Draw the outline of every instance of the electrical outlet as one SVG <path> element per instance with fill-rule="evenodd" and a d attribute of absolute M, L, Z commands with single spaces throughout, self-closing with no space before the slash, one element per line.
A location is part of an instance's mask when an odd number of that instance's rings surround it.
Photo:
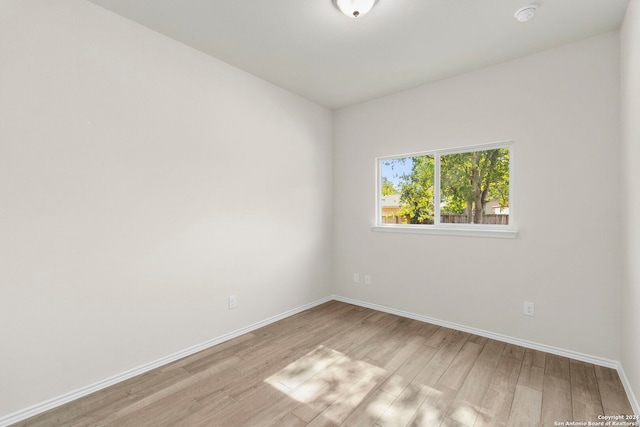
<path fill-rule="evenodd" d="M 353 283 L 358 283 L 360 282 L 359 273 L 353 273 Z"/>
<path fill-rule="evenodd" d="M 526 302 L 525 300 L 524 305 L 524 310 L 523 314 L 526 315 L 531 316 L 535 316 L 535 304 L 532 302 Z"/>
<path fill-rule="evenodd" d="M 231 309 L 235 309 L 237 306 L 237 296 L 235 295 L 231 295 L 233 296 L 229 296 L 228 301 L 228 308 Z"/>
<path fill-rule="evenodd" d="M 366 286 L 370 286 L 372 282 L 372 279 L 370 275 L 365 275 L 364 278 L 364 283 Z"/>

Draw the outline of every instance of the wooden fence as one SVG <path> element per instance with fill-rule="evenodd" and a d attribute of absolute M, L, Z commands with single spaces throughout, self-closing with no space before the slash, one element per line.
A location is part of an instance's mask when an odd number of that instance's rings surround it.
<path fill-rule="evenodd" d="M 482 220 L 481 224 L 504 225 L 509 225 L 509 214 L 485 214 L 482 216 Z M 441 214 L 441 223 L 471 223 L 473 218 L 472 219 L 472 215 L 466 214 Z"/>
<path fill-rule="evenodd" d="M 441 214 L 440 224 L 467 224 L 471 223 L 472 215 L 466 214 Z M 509 225 L 509 214 L 483 214 L 481 224 L 502 225 Z M 388 216 L 382 217 L 382 224 L 408 224 L 409 220 L 407 217 L 394 215 L 392 216 Z"/>

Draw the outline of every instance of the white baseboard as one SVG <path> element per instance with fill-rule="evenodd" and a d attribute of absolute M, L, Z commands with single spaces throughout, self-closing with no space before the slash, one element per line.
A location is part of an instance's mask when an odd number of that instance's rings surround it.
<path fill-rule="evenodd" d="M 2 417 L 0 417 L 0 427 L 5 427 L 52 409 L 105 388 L 206 349 L 275 322 L 332 300 L 339 301 L 433 324 L 473 334 L 524 347 L 542 351 L 610 368 L 616 369 L 619 375 L 635 414 L 640 416 L 640 407 L 622 367 L 620 362 L 588 355 L 581 353 L 537 343 L 433 318 L 379 305 L 352 299 L 337 295 L 333 295 L 315 301 L 213 339 L 106 379 Z"/>
<path fill-rule="evenodd" d="M 371 309 L 421 321 L 477 335 L 527 348 L 533 349 L 597 365 L 614 369 L 618 372 L 620 378 L 635 414 L 640 416 L 640 407 L 620 362 L 560 348 L 543 344 L 537 343 L 479 329 L 405 311 L 336 295 L 333 295 L 333 299 L 339 301 Z"/>
<path fill-rule="evenodd" d="M 127 371 L 101 381 L 37 404 L 2 417 L 0 417 L 0 427 L 5 427 L 42 413 L 110 386 L 178 360 L 257 329 L 332 300 L 333 296 L 329 296 L 272 317 L 213 339 Z"/>
<path fill-rule="evenodd" d="M 620 379 L 622 383 L 635 415 L 640 416 L 640 405 L 632 389 L 627 377 L 621 364 L 620 363 L 617 369 Z"/>
<path fill-rule="evenodd" d="M 388 307 L 334 295 L 335 300 L 371 309 L 421 321 L 449 328 L 516 345 L 566 357 L 610 368 L 616 368 L 619 364 L 618 362 L 581 353 L 520 339 L 467 326 L 409 312 Z"/>

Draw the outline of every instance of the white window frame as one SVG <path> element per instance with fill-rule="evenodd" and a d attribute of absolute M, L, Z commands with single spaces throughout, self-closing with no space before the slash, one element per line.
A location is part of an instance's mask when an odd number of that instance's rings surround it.
<path fill-rule="evenodd" d="M 381 157 L 376 158 L 376 183 L 375 224 L 371 227 L 373 231 L 385 232 L 431 234 L 480 237 L 509 238 L 515 238 L 517 234 L 516 223 L 514 219 L 514 201 L 513 197 L 514 181 L 514 141 L 506 141 L 494 143 L 444 149 Z M 440 224 L 440 217 L 440 191 L 440 157 L 444 155 L 487 150 L 501 148 L 509 148 L 509 225 L 480 224 Z M 381 192 L 382 186 L 381 165 L 382 161 L 411 157 L 423 156 L 434 155 L 434 224 L 382 224 L 382 218 Z"/>

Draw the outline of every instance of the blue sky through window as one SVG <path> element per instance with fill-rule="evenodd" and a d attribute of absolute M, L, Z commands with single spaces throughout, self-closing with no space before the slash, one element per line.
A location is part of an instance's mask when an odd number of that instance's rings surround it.
<path fill-rule="evenodd" d="M 405 158 L 386 159 L 381 161 L 381 177 L 386 177 L 388 181 L 392 183 L 396 189 L 399 189 L 399 184 L 403 175 L 410 174 L 413 163 L 412 157 L 403 157 Z"/>

